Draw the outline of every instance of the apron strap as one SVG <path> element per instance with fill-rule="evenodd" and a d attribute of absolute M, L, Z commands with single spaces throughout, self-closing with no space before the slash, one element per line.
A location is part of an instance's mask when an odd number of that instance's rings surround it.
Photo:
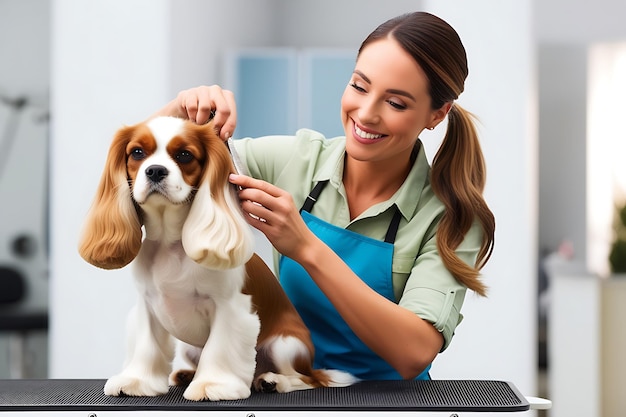
<path fill-rule="evenodd" d="M 310 213 L 319 196 L 330 180 L 324 180 L 318 182 L 308 195 L 305 201 L 300 210 L 300 212 L 305 211 Z M 384 241 L 387 243 L 393 244 L 395 241 L 399 226 L 402 215 L 400 209 L 396 206 L 396 210 L 387 230 Z"/>
<path fill-rule="evenodd" d="M 325 187 L 328 184 L 329 180 L 322 180 L 324 181 L 319 181 L 309 194 L 299 212 L 305 211 L 310 212 L 317 200 L 322 191 Z"/>
<path fill-rule="evenodd" d="M 384 242 L 394 244 L 395 240 L 399 226 L 400 221 L 402 216 L 400 209 L 395 205 L 396 209 L 394 215 L 389 225 L 385 238 Z"/>

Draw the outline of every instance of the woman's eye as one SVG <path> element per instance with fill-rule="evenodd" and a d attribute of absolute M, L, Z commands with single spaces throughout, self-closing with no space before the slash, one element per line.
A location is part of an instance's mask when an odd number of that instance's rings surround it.
<path fill-rule="evenodd" d="M 388 103 L 394 108 L 398 110 L 404 110 L 408 107 L 405 105 L 392 100 L 388 100 Z"/>
<path fill-rule="evenodd" d="M 135 148 L 131 151 L 130 155 L 133 159 L 139 161 L 139 160 L 143 160 L 145 158 L 145 154 L 142 148 Z"/>
<path fill-rule="evenodd" d="M 353 88 L 357 91 L 362 93 L 367 91 L 362 87 L 360 86 L 355 82 L 351 82 L 350 85 Z"/>
<path fill-rule="evenodd" d="M 193 154 L 190 152 L 185 150 L 181 150 L 183 151 L 178 152 L 175 157 L 177 161 L 178 162 L 184 164 L 191 162 L 194 158 Z"/>

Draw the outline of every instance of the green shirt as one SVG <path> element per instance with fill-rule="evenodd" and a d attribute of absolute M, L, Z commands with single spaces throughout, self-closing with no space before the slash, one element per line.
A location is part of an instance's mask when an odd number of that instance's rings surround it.
<path fill-rule="evenodd" d="M 389 200 L 374 205 L 351 221 L 345 190 L 342 181 L 345 151 L 345 137 L 327 139 L 318 132 L 302 129 L 293 136 L 270 136 L 253 139 L 248 138 L 234 141 L 236 148 L 252 177 L 263 179 L 291 193 L 297 207 L 301 207 L 312 188 L 319 180 L 329 180 L 329 184 L 320 195 L 311 213 L 324 221 L 378 240 L 383 240 L 395 210 L 394 205 L 400 209 L 402 216 L 395 242 L 392 269 L 394 295 L 398 304 L 430 322 L 444 337 L 443 351 L 449 345 L 456 327 L 462 320 L 461 309 L 467 288 L 459 283 L 446 268 L 438 253 L 435 234 L 438 223 L 444 211 L 444 206 L 434 194 L 429 182 L 430 168 L 421 143 L 413 166 L 408 176 L 400 188 Z M 470 265 L 474 265 L 482 240 L 482 230 L 476 223 L 470 230 L 456 252 L 461 259 Z"/>

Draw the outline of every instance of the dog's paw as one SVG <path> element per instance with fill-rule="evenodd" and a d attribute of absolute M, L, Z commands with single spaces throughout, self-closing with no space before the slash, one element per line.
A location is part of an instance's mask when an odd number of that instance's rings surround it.
<path fill-rule="evenodd" d="M 235 400 L 248 398 L 251 394 L 250 387 L 239 380 L 235 379 L 231 379 L 230 381 L 215 381 L 193 380 L 184 392 L 183 396 L 188 400 L 197 401 L 208 400 L 212 401 L 227 400 Z"/>
<path fill-rule="evenodd" d="M 196 371 L 188 369 L 181 369 L 171 373 L 169 378 L 171 385 L 178 386 L 188 386 L 192 381 L 195 375 Z"/>
<path fill-rule="evenodd" d="M 261 375 L 255 379 L 253 383 L 253 387 L 255 391 L 260 392 L 268 393 L 277 391 L 278 379 L 273 377 L 278 375 L 271 373 L 267 373 Z"/>
<path fill-rule="evenodd" d="M 254 389 L 259 392 L 288 392 L 292 390 L 290 385 L 292 385 L 287 377 L 283 375 L 271 372 L 267 372 L 260 375 L 254 380 L 253 385 Z"/>
<path fill-rule="evenodd" d="M 108 379 L 104 387 L 104 394 L 111 396 L 119 396 L 123 395 L 132 396 L 155 396 L 165 394 L 169 391 L 169 388 L 167 378 L 141 378 L 120 374 Z"/>

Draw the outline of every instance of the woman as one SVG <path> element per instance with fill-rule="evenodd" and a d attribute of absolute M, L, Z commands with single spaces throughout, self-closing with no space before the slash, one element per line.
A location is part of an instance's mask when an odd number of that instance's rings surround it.
<path fill-rule="evenodd" d="M 326 139 L 311 130 L 299 130 L 294 137 L 268 137 L 234 142 L 252 176 L 231 175 L 231 182 L 241 187 L 240 198 L 250 224 L 265 234 L 279 254 L 279 279 L 312 332 L 318 367 L 346 370 L 363 379 L 429 379 L 428 370 L 437 353 L 447 348 L 462 317 L 460 311 L 467 288 L 485 296 L 485 287 L 478 274 L 492 253 L 495 221 L 482 196 L 485 180 L 484 162 L 471 116 L 454 102 L 463 90 L 468 71 L 464 47 L 454 29 L 437 17 L 420 11 L 386 21 L 367 37 L 359 49 L 355 69 L 342 97 L 341 108 L 345 137 Z M 214 113 L 214 126 L 225 140 L 236 127 L 236 109 L 232 93 L 213 85 L 184 91 L 157 114 L 185 117 L 204 124 Z M 447 133 L 430 169 L 418 134 L 437 125 L 448 117 Z"/>

